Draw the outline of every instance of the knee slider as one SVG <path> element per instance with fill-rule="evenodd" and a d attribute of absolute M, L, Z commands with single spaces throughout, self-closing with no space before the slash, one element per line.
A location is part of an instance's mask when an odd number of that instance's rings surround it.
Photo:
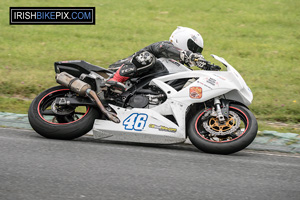
<path fill-rule="evenodd" d="M 143 51 L 138 53 L 133 57 L 132 62 L 137 68 L 138 71 L 144 69 L 149 69 L 155 65 L 156 61 L 156 57 L 151 53 L 147 51 Z"/>

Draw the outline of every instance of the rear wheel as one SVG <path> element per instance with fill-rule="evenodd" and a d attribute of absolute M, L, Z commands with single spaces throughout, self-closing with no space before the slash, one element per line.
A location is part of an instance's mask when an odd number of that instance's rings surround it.
<path fill-rule="evenodd" d="M 70 140 L 81 136 L 85 134 L 92 129 L 95 119 L 100 117 L 98 109 L 88 106 L 75 106 L 69 105 L 59 106 L 55 104 L 56 98 L 61 97 L 72 97 L 72 95 L 76 95 L 68 89 L 64 87 L 60 86 L 56 86 L 49 89 L 39 94 L 32 102 L 29 109 L 28 115 L 29 121 L 33 129 L 39 134 L 47 138 L 58 139 Z"/>
<path fill-rule="evenodd" d="M 210 109 L 201 111 L 193 117 L 189 125 L 188 130 L 188 135 L 192 143 L 199 149 L 205 152 L 209 153 L 224 154 L 228 154 L 236 152 L 241 150 L 247 147 L 253 141 L 256 136 L 258 128 L 257 122 L 254 116 L 246 107 L 239 105 L 231 105 L 229 109 L 229 116 L 224 123 L 220 123 L 217 118 L 209 115 Z"/>

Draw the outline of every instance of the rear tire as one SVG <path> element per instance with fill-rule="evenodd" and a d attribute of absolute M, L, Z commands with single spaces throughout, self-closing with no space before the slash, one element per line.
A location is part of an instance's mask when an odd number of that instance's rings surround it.
<path fill-rule="evenodd" d="M 246 107 L 239 105 L 232 104 L 234 105 L 230 105 L 229 111 L 233 114 L 234 117 L 231 117 L 231 120 L 226 128 L 226 132 L 230 133 L 230 128 L 233 129 L 237 122 L 232 119 L 239 120 L 244 127 L 239 128 L 233 133 L 227 135 L 217 136 L 207 132 L 207 129 L 211 128 L 210 132 L 216 131 L 216 133 L 223 130 L 222 127 L 219 129 L 214 125 L 218 123 L 214 122 L 209 124 L 205 130 L 204 125 L 204 121 L 202 121 L 202 116 L 209 110 L 203 110 L 198 113 L 192 118 L 190 123 L 188 126 L 188 135 L 192 143 L 200 150 L 208 153 L 221 154 L 229 154 L 234 153 L 243 149 L 247 147 L 255 139 L 258 129 L 257 121 L 255 117 Z"/>
<path fill-rule="evenodd" d="M 82 106 L 78 108 L 84 111 L 76 111 L 77 108 L 64 106 L 71 113 L 64 115 L 57 115 L 51 111 L 51 105 L 54 100 L 58 97 L 62 97 L 67 94 L 71 94 L 70 90 L 62 86 L 55 86 L 44 91 L 37 96 L 32 102 L 29 109 L 28 114 L 29 121 L 33 129 L 39 134 L 47 138 L 55 139 L 70 140 L 77 138 L 85 134 L 91 130 L 93 126 L 95 119 L 100 118 L 100 115 L 98 109 L 92 107 L 86 106 Z"/>

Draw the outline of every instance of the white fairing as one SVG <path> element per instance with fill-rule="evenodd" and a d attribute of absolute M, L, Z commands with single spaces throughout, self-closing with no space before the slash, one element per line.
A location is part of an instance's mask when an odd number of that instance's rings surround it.
<path fill-rule="evenodd" d="M 249 88 L 244 80 L 237 70 L 233 67 L 223 58 L 219 57 L 215 55 L 211 55 L 212 57 L 221 62 L 227 67 L 227 72 L 228 72 L 234 75 L 234 79 L 232 76 L 231 82 L 232 81 L 238 86 L 238 90 L 236 90 L 226 94 L 225 97 L 228 99 L 235 100 L 244 104 L 248 106 L 249 105 L 250 105 L 253 99 L 253 95 L 251 89 Z"/>
<path fill-rule="evenodd" d="M 164 103 L 150 109 L 144 108 L 140 108 L 126 109 L 111 105 L 112 108 L 116 111 L 121 123 L 117 124 L 111 121 L 103 120 L 96 120 L 93 128 L 94 136 L 97 138 L 112 140 L 151 143 L 159 143 L 163 144 L 170 143 L 180 143 L 186 140 L 185 118 L 186 110 L 191 104 L 204 102 L 217 97 L 224 98 L 240 102 L 246 105 L 250 105 L 253 98 L 252 92 L 238 72 L 224 59 L 215 55 L 211 55 L 217 60 L 221 62 L 227 67 L 227 71 L 209 71 L 199 70 L 193 71 L 177 62 L 170 59 L 159 59 L 171 73 L 168 75 L 156 78 L 151 81 L 150 85 L 155 85 L 165 92 L 167 99 Z M 195 78 L 196 80 L 189 85 L 178 91 L 165 82 L 178 79 Z M 175 123 L 166 118 L 166 116 L 171 115 L 176 119 Z"/>

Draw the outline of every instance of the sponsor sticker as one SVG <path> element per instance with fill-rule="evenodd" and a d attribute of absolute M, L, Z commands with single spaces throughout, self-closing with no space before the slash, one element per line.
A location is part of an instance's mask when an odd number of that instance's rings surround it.
<path fill-rule="evenodd" d="M 190 98 L 194 99 L 198 99 L 202 98 L 202 88 L 200 87 L 190 87 L 189 94 L 190 92 Z"/>
<path fill-rule="evenodd" d="M 156 129 L 160 131 L 173 132 L 177 132 L 177 129 L 175 128 L 166 127 L 161 125 L 149 124 L 149 128 L 151 128 Z"/>

